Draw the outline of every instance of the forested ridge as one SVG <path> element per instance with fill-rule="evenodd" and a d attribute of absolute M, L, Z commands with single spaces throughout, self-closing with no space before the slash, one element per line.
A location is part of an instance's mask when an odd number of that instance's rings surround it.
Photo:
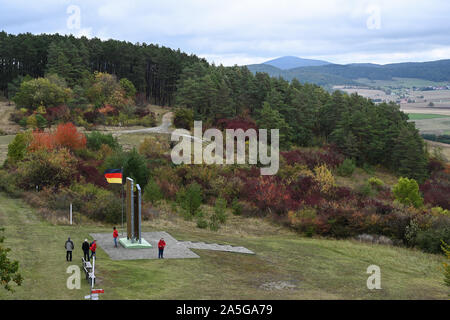
<path fill-rule="evenodd" d="M 8 97 L 8 83 L 20 76 L 43 77 L 46 73 L 55 71 L 68 80 L 68 85 L 81 84 L 84 73 L 91 73 L 95 71 L 113 74 L 120 78 L 126 78 L 133 82 L 138 91 L 153 103 L 163 105 L 172 105 L 177 81 L 184 67 L 195 62 L 206 63 L 206 61 L 195 56 L 165 47 L 151 44 L 139 43 L 133 44 L 129 42 L 113 40 L 102 41 L 98 38 L 88 39 L 84 37 L 78 38 L 56 34 L 51 35 L 47 34 L 35 35 L 30 33 L 14 35 L 1 31 L 0 36 L 0 88 Z"/>
<path fill-rule="evenodd" d="M 137 114 L 141 117 L 143 113 L 131 105 L 125 84 L 129 79 L 134 86 L 131 90 L 135 100 L 145 98 L 152 103 L 182 107 L 192 112 L 192 118 L 205 120 L 209 125 L 217 125 L 222 119 L 230 119 L 226 124 L 233 126 L 233 120 L 251 127 L 271 129 L 280 129 L 280 142 L 283 149 L 287 150 L 293 146 L 321 146 L 334 143 L 344 155 L 352 159 L 359 165 L 382 165 L 400 174 L 422 181 L 427 177 L 427 157 L 422 139 L 413 124 L 407 122 L 408 118 L 395 104 L 375 104 L 361 96 L 344 94 L 340 92 L 329 93 L 317 85 L 303 84 L 295 79 L 289 82 L 281 78 L 272 78 L 266 73 L 253 74 L 245 67 L 227 67 L 211 65 L 198 57 L 151 44 L 132 44 L 124 41 L 77 38 L 72 36 L 19 34 L 12 35 L 1 32 L 0 37 L 0 88 L 8 94 L 14 87 L 13 83 L 18 76 L 51 77 L 47 82 L 39 81 L 25 85 L 16 81 L 15 88 L 19 93 L 13 98 L 17 107 L 28 110 L 17 116 L 25 124 L 24 116 L 38 117 L 27 123 L 41 122 L 45 125 L 58 120 L 59 112 L 76 124 L 93 123 L 115 124 L 125 121 L 122 113 L 126 113 L 130 119 Z M 33 92 L 41 89 L 47 85 L 53 96 L 61 96 L 60 100 L 41 102 Z M 69 108 L 54 111 L 55 116 L 45 122 L 38 113 L 49 116 L 45 108 L 56 108 L 61 104 L 67 104 Z M 110 93 L 110 87 L 118 87 L 113 79 L 106 77 L 107 72 L 121 79 L 122 88 Z M 51 79 L 54 74 L 63 79 L 65 84 L 60 85 L 61 81 Z M 92 78 L 93 71 L 98 73 Z"/>

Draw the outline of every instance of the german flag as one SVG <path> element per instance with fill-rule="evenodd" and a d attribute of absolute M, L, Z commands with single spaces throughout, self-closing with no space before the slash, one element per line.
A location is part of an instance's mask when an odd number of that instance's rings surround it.
<path fill-rule="evenodd" d="M 104 172 L 104 175 L 108 183 L 113 184 L 122 184 L 122 170 L 120 169 L 109 169 Z"/>

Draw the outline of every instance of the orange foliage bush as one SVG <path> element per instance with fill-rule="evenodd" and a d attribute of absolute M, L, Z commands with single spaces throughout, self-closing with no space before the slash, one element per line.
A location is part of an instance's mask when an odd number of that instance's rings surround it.
<path fill-rule="evenodd" d="M 98 112 L 104 115 L 117 115 L 118 113 L 117 109 L 110 105 L 106 105 L 102 108 L 98 109 Z"/>
<path fill-rule="evenodd" d="M 66 147 L 72 150 L 81 149 L 86 147 L 86 138 L 84 134 L 78 132 L 76 127 L 71 123 L 62 124 L 58 125 L 56 132 L 54 133 L 55 143 L 58 147 Z"/>
<path fill-rule="evenodd" d="M 55 132 L 44 132 L 37 130 L 33 131 L 32 140 L 28 149 L 33 152 L 42 149 L 48 150 L 52 150 L 56 148 L 62 148 L 64 147 L 68 149 L 73 150 L 81 149 L 86 147 L 86 138 L 84 134 L 77 131 L 77 128 L 71 123 L 64 124 L 59 124 Z"/>
<path fill-rule="evenodd" d="M 41 149 L 49 150 L 53 150 L 55 146 L 54 138 L 53 134 L 46 132 L 45 132 L 38 130 L 34 130 L 32 134 L 32 139 L 28 148 L 29 150 L 33 152 L 37 151 Z"/>
<path fill-rule="evenodd" d="M 448 174 L 450 174 L 450 164 L 446 164 L 445 167 L 444 171 Z"/>

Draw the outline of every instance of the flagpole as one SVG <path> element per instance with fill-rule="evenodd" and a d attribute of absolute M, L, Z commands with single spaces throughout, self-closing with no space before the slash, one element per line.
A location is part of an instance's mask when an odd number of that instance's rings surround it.
<path fill-rule="evenodd" d="M 121 168 L 122 174 L 122 185 L 121 183 L 122 187 L 122 235 L 123 237 L 124 229 L 124 224 L 123 220 L 124 212 L 124 194 L 123 177 L 123 167 Z"/>

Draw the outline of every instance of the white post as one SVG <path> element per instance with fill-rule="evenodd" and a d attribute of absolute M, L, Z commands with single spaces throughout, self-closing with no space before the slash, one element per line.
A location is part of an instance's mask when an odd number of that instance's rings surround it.
<path fill-rule="evenodd" d="M 72 203 L 70 203 L 70 225 L 72 225 Z"/>
<path fill-rule="evenodd" d="M 91 258 L 93 258 L 92 271 L 91 285 L 91 289 L 95 288 L 94 287 L 95 275 L 95 259 L 96 259 L 95 255 Z"/>

